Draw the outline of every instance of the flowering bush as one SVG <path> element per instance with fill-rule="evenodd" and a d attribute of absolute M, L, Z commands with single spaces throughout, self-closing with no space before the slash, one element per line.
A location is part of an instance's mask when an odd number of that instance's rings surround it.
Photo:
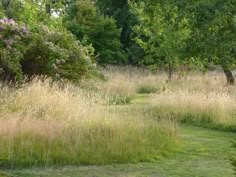
<path fill-rule="evenodd" d="M 89 71 L 92 67 L 93 49 L 92 47 L 86 47 L 81 45 L 80 42 L 75 39 L 72 34 L 63 29 L 59 30 L 54 29 L 50 29 L 46 26 L 40 25 L 36 25 L 29 31 L 25 25 L 19 25 L 13 19 L 2 18 L 0 21 L 0 74 L 4 80 L 15 80 L 17 81 L 22 80 L 24 75 L 30 76 L 37 75 L 47 75 L 58 79 L 65 78 L 69 80 L 78 81 L 83 76 L 88 75 Z"/>
<path fill-rule="evenodd" d="M 25 26 L 23 24 L 22 26 L 18 24 L 12 19 L 3 18 L 1 19 L 0 20 L 0 49 L 1 47 L 0 54 L 0 67 L 2 72 L 1 75 L 4 79 L 14 79 L 19 80 L 23 78 L 23 74 L 21 70 L 21 67 L 20 62 L 23 58 L 23 54 L 28 41 L 29 32 Z"/>
<path fill-rule="evenodd" d="M 61 78 L 65 78 L 73 81 L 77 81 L 89 73 L 89 69 L 92 67 L 93 49 L 94 48 L 82 46 L 79 41 L 76 40 L 71 33 L 62 30 L 50 29 L 48 27 L 39 25 L 33 29 L 32 28 L 31 42 L 26 51 L 24 55 L 24 59 L 22 63 L 23 72 L 28 75 L 48 75 L 58 79 Z"/>

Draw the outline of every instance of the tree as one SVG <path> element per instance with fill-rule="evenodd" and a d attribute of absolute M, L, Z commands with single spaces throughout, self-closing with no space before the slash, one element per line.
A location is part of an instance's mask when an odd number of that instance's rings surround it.
<path fill-rule="evenodd" d="M 121 49 L 121 44 L 119 38 L 120 33 L 120 29 L 116 25 L 116 23 L 114 19 L 110 17 L 102 15 L 99 10 L 92 1 L 79 0 L 69 5 L 66 17 L 64 19 L 66 28 L 71 31 L 75 36 L 85 44 L 92 44 L 95 49 L 95 52 L 98 56 L 98 61 L 100 64 L 109 63 L 124 63 L 126 59 L 124 54 Z"/>
<path fill-rule="evenodd" d="M 128 0 L 119 0 L 121 1 L 113 0 L 98 0 L 96 3 L 100 9 L 103 14 L 104 12 L 104 14 L 114 18 L 116 21 L 119 28 L 121 28 L 120 40 L 124 46 L 127 42 L 128 43 L 130 33 L 128 28 L 129 24 L 129 13 Z"/>
<path fill-rule="evenodd" d="M 235 17 L 236 13 L 236 1 L 232 0 L 198 0 L 188 5 L 191 12 L 192 10 L 191 18 L 192 34 L 189 43 L 189 53 L 196 58 L 200 59 L 202 63 L 207 66 L 210 62 L 211 63 L 222 66 L 223 69 L 226 76 L 227 82 L 229 84 L 234 84 L 235 80 L 231 71 L 230 70 L 235 66 L 236 62 L 236 38 L 235 40 L 236 32 L 236 21 Z"/>
<path fill-rule="evenodd" d="M 153 65 L 161 67 L 168 67 L 168 77 L 170 81 L 172 78 L 173 69 L 179 64 L 185 62 L 184 54 L 184 50 L 187 44 L 186 42 L 190 35 L 190 31 L 188 23 L 188 19 L 184 16 L 183 12 L 179 10 L 178 6 L 174 2 L 170 0 L 164 1 L 155 1 L 147 0 L 149 1 L 138 3 L 133 3 L 133 13 L 139 18 L 138 24 L 133 27 L 134 32 L 139 35 L 134 38 L 134 39 L 138 45 L 139 45 L 143 48 L 145 52 L 145 56 L 141 62 L 145 65 Z"/>
<path fill-rule="evenodd" d="M 114 18 L 116 21 L 116 23 L 121 30 L 120 35 L 120 43 L 121 41 L 123 51 L 126 53 L 128 62 L 129 64 L 138 65 L 141 58 L 143 58 L 144 53 L 143 49 L 132 40 L 136 35 L 132 28 L 136 23 L 137 25 L 137 19 L 135 15 L 131 12 L 131 7 L 129 1 L 130 0 L 118 0 L 120 1 L 114 0 L 97 0 L 96 3 L 99 8 L 103 14 L 107 15 Z M 134 0 L 137 1 L 139 0 Z"/>

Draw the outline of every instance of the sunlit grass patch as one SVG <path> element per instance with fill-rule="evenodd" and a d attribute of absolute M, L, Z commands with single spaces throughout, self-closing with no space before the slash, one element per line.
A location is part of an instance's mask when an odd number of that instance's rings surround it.
<path fill-rule="evenodd" d="M 153 100 L 152 111 L 153 115 L 160 118 L 168 118 L 184 123 L 192 123 L 197 125 L 216 129 L 220 129 L 230 131 L 236 131 L 236 117 L 235 113 L 236 109 L 236 103 L 234 99 L 230 97 L 230 95 L 222 93 L 210 93 L 206 94 L 186 92 L 169 92 L 171 93 L 157 95 Z"/>
<path fill-rule="evenodd" d="M 139 110 L 134 114 L 131 110 L 127 112 L 111 111 L 107 105 L 103 101 L 99 102 L 100 96 L 93 93 L 89 93 L 71 85 L 60 85 L 46 81 L 36 80 L 31 83 L 27 83 L 20 88 L 14 91 L 9 91 L 9 96 L 4 99 L 0 107 L 0 166 L 5 167 L 37 166 L 95 164 L 126 163 L 131 162 L 150 161 L 154 160 L 158 157 L 171 151 L 178 147 L 179 140 L 178 131 L 178 127 L 173 121 L 156 121 L 144 116 L 143 110 Z"/>
<path fill-rule="evenodd" d="M 177 130 L 173 127 L 176 125 L 153 122 L 149 120 L 125 119 L 112 118 L 106 119 L 97 117 L 92 119 L 77 121 L 69 123 L 59 121 L 55 122 L 48 121 L 32 120 L 13 119 L 1 120 L 0 145 L 0 162 L 1 166 L 10 167 L 28 166 L 55 165 L 103 164 L 116 163 L 121 163 L 145 161 L 155 160 L 158 157 L 165 153 L 175 149 L 178 142 Z"/>

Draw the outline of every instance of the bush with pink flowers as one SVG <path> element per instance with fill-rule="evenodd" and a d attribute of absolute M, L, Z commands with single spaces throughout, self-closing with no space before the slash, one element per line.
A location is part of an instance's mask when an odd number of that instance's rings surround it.
<path fill-rule="evenodd" d="M 0 63 L 1 75 L 2 79 L 7 80 L 20 80 L 23 78 L 23 74 L 21 68 L 20 62 L 23 58 L 24 51 L 25 51 L 29 41 L 28 41 L 30 34 L 26 26 L 17 24 L 13 19 L 2 18 L 1 20 L 0 18 Z"/>
<path fill-rule="evenodd" d="M 29 76 L 36 75 L 47 75 L 52 77 L 56 79 L 65 79 L 76 82 L 80 80 L 81 78 L 90 74 L 91 69 L 93 69 L 92 60 L 93 62 L 93 48 L 88 46 L 84 46 L 78 41 L 75 38 L 71 33 L 65 30 L 50 28 L 44 25 L 38 25 L 30 30 L 32 34 L 30 38 L 30 43 L 27 47 L 27 49 L 24 54 L 24 60 L 21 62 L 23 73 Z"/>
<path fill-rule="evenodd" d="M 24 25 L 20 25 L 12 19 L 2 18 L 4 19 L 0 19 L 0 68 L 0 73 L 1 79 L 8 81 L 19 81 L 23 80 L 25 76 L 45 75 L 50 76 L 56 79 L 66 79 L 74 81 L 78 81 L 83 77 L 89 75 L 91 69 L 93 69 L 92 63 L 93 57 L 93 48 L 88 46 L 82 46 L 79 41 L 77 41 L 71 33 L 62 29 L 58 29 L 39 24 L 34 26 L 30 30 Z"/>

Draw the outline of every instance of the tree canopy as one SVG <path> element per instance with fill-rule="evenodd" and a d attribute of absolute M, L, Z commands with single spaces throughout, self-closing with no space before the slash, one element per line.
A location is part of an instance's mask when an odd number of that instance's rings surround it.
<path fill-rule="evenodd" d="M 192 0 L 188 1 L 160 0 L 123 0 L 119 1 L 115 0 L 73 0 L 69 1 L 61 0 L 6 0 L 8 4 L 0 4 L 0 18 L 2 18 L 2 22 L 13 20 L 19 28 L 23 25 L 29 32 L 29 36 L 30 40 L 15 40 L 13 48 L 19 52 L 20 62 L 16 62 L 14 66 L 21 65 L 23 61 L 33 57 L 31 64 L 35 65 L 36 58 L 41 56 L 33 55 L 33 52 L 29 52 L 33 45 L 43 47 L 38 51 L 51 48 L 43 45 L 46 43 L 52 43 L 61 49 L 56 51 L 63 51 L 68 50 L 68 54 L 51 54 L 54 52 L 44 52 L 54 56 L 44 56 L 48 61 L 38 66 L 36 73 L 48 70 L 41 73 L 52 73 L 47 67 L 52 61 L 60 58 L 67 61 L 71 48 L 87 48 L 88 51 L 78 56 L 89 55 L 83 58 L 90 58 L 90 63 L 96 62 L 101 65 L 110 64 L 130 64 L 152 68 L 161 68 L 169 71 L 169 79 L 171 79 L 172 73 L 178 66 L 189 65 L 207 69 L 209 65 L 218 65 L 222 67 L 229 84 L 234 84 L 234 78 L 231 71 L 236 65 L 236 0 Z M 13 32 L 4 29 L 0 32 L 5 41 L 11 39 Z M 1 56 L 5 56 L 9 47 L 3 41 L 1 47 L 2 49 Z M 60 38 L 58 33 L 64 34 L 71 37 Z M 43 36 L 48 36 L 48 38 L 56 38 L 49 41 Z M 66 44 L 61 46 L 59 39 Z M 8 55 L 15 62 L 15 57 Z M 38 68 L 46 66 L 43 70 Z M 6 64 L 0 67 L 6 68 Z M 4 63 L 2 58 L 0 63 Z M 22 66 L 18 68 L 26 68 Z M 31 71 L 27 73 L 35 73 Z"/>

